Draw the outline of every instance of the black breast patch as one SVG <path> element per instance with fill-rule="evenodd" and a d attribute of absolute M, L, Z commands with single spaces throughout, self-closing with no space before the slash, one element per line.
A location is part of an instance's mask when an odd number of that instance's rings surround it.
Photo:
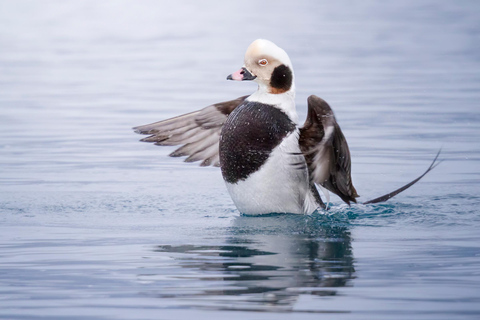
<path fill-rule="evenodd" d="M 232 183 L 236 183 L 240 180 L 244 180 L 251 174 L 257 171 L 267 160 L 271 152 L 287 135 L 295 130 L 296 126 L 284 112 L 273 106 L 256 102 L 246 101 L 234 110 L 228 117 L 222 129 L 221 133 L 219 149 L 220 153 L 220 164 L 223 177 L 226 182 Z"/>

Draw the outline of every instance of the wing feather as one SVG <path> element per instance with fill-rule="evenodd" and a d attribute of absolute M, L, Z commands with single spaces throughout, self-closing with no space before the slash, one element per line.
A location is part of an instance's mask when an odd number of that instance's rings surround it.
<path fill-rule="evenodd" d="M 351 177 L 351 161 L 349 148 L 345 138 L 336 120 L 333 112 L 329 105 L 322 99 L 312 94 L 308 99 L 308 114 L 304 125 L 300 130 L 299 144 L 307 163 L 311 180 L 315 183 L 338 195 L 344 201 L 348 204 L 355 202 L 358 195 L 353 185 Z"/>
<path fill-rule="evenodd" d="M 175 157 L 187 156 L 185 162 L 189 162 L 202 161 L 200 166 L 219 166 L 219 138 L 222 127 L 229 114 L 247 98 L 247 95 L 234 100 L 223 102 L 208 106 L 200 110 L 172 118 L 150 124 L 140 126 L 133 128 L 136 133 L 150 135 L 140 140 L 146 142 L 152 142 L 160 146 L 166 146 L 183 145 L 171 153 L 170 156 Z"/>

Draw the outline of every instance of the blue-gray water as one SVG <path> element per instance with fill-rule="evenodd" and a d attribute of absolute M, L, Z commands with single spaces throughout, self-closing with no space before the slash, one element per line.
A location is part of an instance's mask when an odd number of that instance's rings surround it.
<path fill-rule="evenodd" d="M 480 24 L 479 1 L 423 1 L 201 1 L 0 1 L 0 319 L 473 319 L 480 318 Z M 411 189 L 384 204 L 348 207 L 335 197 L 330 215 L 249 217 L 239 215 L 227 193 L 218 168 L 202 168 L 166 156 L 173 150 L 139 142 L 131 127 L 160 120 L 253 92 L 255 84 L 225 81 L 226 76 L 240 67 L 246 47 L 257 37 L 272 40 L 288 52 L 295 68 L 298 111 L 303 122 L 307 95 L 317 94 L 330 103 L 351 147 L 353 181 L 364 201 L 403 185 L 424 171 L 441 146 L 443 163 Z"/>

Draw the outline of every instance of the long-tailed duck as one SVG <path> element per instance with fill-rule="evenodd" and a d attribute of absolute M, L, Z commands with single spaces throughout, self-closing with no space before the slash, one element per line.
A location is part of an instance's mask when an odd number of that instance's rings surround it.
<path fill-rule="evenodd" d="M 230 80 L 243 81 L 255 81 L 259 88 L 251 95 L 211 105 L 201 110 L 158 122 L 133 128 L 136 132 L 151 135 L 141 140 L 163 146 L 184 145 L 169 155 L 174 157 L 187 156 L 186 162 L 202 161 L 201 166 L 220 166 L 227 188 L 236 206 L 241 213 L 253 215 L 275 213 L 311 214 L 318 209 L 327 207 L 316 189 L 319 185 L 329 202 L 328 190 L 337 195 L 346 203 L 356 202 L 358 195 L 351 180 L 351 160 L 348 144 L 329 105 L 319 97 L 312 95 L 308 98 L 308 116 L 302 128 L 297 125 L 298 119 L 295 106 L 295 88 L 293 67 L 286 52 L 268 40 L 258 39 L 249 46 L 246 52 L 243 67 L 226 78 Z M 437 165 L 435 159 L 425 173 L 410 183 L 386 195 L 363 203 L 375 203 L 385 201 L 411 186 Z"/>

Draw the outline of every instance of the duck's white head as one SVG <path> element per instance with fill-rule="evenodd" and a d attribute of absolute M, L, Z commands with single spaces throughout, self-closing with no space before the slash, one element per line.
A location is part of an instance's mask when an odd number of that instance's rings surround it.
<path fill-rule="evenodd" d="M 285 51 L 270 41 L 262 39 L 257 39 L 247 49 L 244 60 L 244 66 L 239 70 L 227 77 L 227 79 L 240 81 L 249 80 L 253 80 L 259 84 L 259 89 L 264 90 L 272 94 L 279 94 L 294 90 L 294 74 L 290 59 Z"/>

